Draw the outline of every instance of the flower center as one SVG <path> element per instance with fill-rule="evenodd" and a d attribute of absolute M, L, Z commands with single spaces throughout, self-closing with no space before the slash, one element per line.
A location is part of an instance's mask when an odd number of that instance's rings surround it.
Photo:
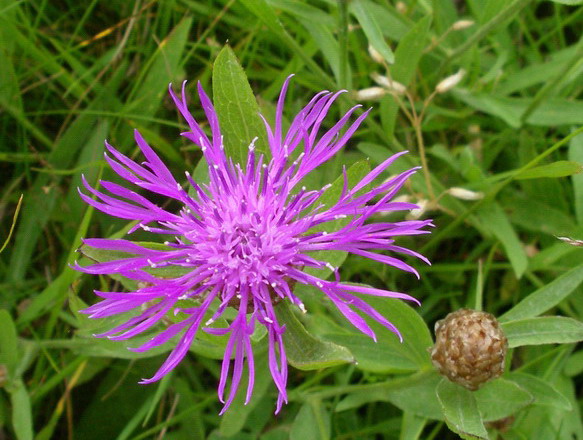
<path fill-rule="evenodd" d="M 220 239 L 225 241 L 225 246 L 227 249 L 227 255 L 232 258 L 244 260 L 254 257 L 258 257 L 262 255 L 262 240 L 256 229 L 249 225 L 236 225 L 231 232 L 223 232 Z"/>

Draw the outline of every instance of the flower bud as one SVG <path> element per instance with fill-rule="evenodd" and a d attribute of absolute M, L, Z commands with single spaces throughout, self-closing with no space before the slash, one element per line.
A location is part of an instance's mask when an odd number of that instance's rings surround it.
<path fill-rule="evenodd" d="M 579 240 L 568 237 L 561 237 L 557 236 L 558 239 L 564 242 L 573 246 L 583 246 L 583 240 Z"/>
<path fill-rule="evenodd" d="M 379 74 L 375 72 L 371 74 L 371 78 L 380 86 L 385 88 L 399 95 L 405 94 L 406 90 L 406 86 L 385 76 Z"/>
<path fill-rule="evenodd" d="M 369 54 L 373 60 L 377 63 L 382 64 L 385 62 L 384 58 L 379 51 L 375 49 L 372 45 L 369 44 L 368 49 Z"/>
<path fill-rule="evenodd" d="M 380 87 L 371 87 L 356 91 L 355 95 L 355 99 L 359 101 L 377 100 L 383 97 L 387 92 L 384 88 Z"/>
<path fill-rule="evenodd" d="M 450 195 L 461 200 L 471 201 L 483 199 L 484 195 L 482 192 L 477 192 L 469 190 L 464 188 L 456 187 L 452 187 L 447 190 L 447 193 Z"/>
<path fill-rule="evenodd" d="M 475 24 L 475 22 L 471 20 L 460 20 L 458 21 L 457 21 L 451 26 L 452 30 L 457 31 L 469 28 Z"/>
<path fill-rule="evenodd" d="M 445 78 L 436 86 L 435 91 L 438 93 L 444 93 L 450 90 L 458 84 L 462 80 L 466 73 L 464 69 L 461 69 L 455 74 Z"/>
<path fill-rule="evenodd" d="M 436 342 L 431 352 L 432 362 L 439 372 L 450 380 L 470 390 L 477 390 L 485 383 L 502 375 L 504 368 L 504 361 L 508 346 L 507 339 L 495 317 L 489 313 L 467 309 L 461 309 L 447 315 L 445 319 L 438 321 L 435 326 Z"/>
<path fill-rule="evenodd" d="M 421 199 L 416 202 L 418 208 L 414 209 L 413 208 L 407 216 L 408 219 L 415 220 L 419 219 L 426 211 L 429 203 L 429 201 L 425 199 Z"/>
<path fill-rule="evenodd" d="M 396 3 L 395 8 L 398 12 L 404 15 L 408 12 L 408 10 L 407 6 L 404 2 L 400 1 Z"/>

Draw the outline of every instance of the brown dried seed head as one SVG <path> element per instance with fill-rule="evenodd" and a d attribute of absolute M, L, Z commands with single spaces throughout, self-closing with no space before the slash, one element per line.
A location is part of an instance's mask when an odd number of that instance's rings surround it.
<path fill-rule="evenodd" d="M 501 376 L 504 370 L 504 361 L 508 346 L 507 340 L 496 318 L 489 313 L 467 309 L 461 309 L 447 315 L 445 319 L 438 321 L 435 326 L 436 342 L 431 353 L 433 363 L 440 373 L 452 381 L 461 385 L 470 390 L 476 390 L 488 381 Z"/>

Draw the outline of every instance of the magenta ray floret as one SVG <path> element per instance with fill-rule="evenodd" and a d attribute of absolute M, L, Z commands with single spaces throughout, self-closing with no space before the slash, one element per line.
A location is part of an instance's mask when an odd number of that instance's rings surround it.
<path fill-rule="evenodd" d="M 75 268 L 90 274 L 119 274 L 139 282 L 142 287 L 132 292 L 94 292 L 103 300 L 83 311 L 93 318 L 101 318 L 133 311 L 135 316 L 99 336 L 117 340 L 129 339 L 157 326 L 168 313 L 181 314 L 185 319 L 166 327 L 144 344 L 131 350 L 142 352 L 161 345 L 178 335 L 178 340 L 167 359 L 155 374 L 141 383 L 158 381 L 182 361 L 199 329 L 214 335 L 229 335 L 222 366 L 218 392 L 224 412 L 231 404 L 242 379 L 244 363 L 248 366 L 246 402 L 251 398 L 255 372 L 251 337 L 257 324 L 267 329 L 269 368 L 278 391 L 277 412 L 286 400 L 287 363 L 283 340 L 285 326 L 279 323 L 274 310 L 276 301 L 286 300 L 305 310 L 303 303 L 293 292 L 293 283 L 316 286 L 358 330 L 375 339 L 374 332 L 358 312 L 369 316 L 400 336 L 397 329 L 380 314 L 353 293 L 416 301 L 407 294 L 340 282 L 338 269 L 314 256 L 314 251 L 335 250 L 353 253 L 418 275 L 414 268 L 397 258 L 376 252 L 382 250 L 413 256 L 428 262 L 422 255 L 394 244 L 397 236 L 427 233 L 423 228 L 432 224 L 430 220 L 366 223 L 374 213 L 415 209 L 416 205 L 391 200 L 415 169 L 408 170 L 377 185 L 368 186 L 403 153 L 391 156 L 350 189 L 344 169 L 344 187 L 338 201 L 331 206 L 323 207 L 320 200 L 330 185 L 310 191 L 299 185 L 304 177 L 333 156 L 346 144 L 368 113 L 364 112 L 349 125 L 349 120 L 357 107 L 351 108 L 331 129 L 321 130 L 324 118 L 340 93 L 319 92 L 295 117 L 285 133 L 282 127 L 283 106 L 290 77 L 285 81 L 278 101 L 274 127 L 265 121 L 271 159 L 255 152 L 255 139 L 249 145 L 246 164 L 234 163 L 226 156 L 217 116 L 212 104 L 199 83 L 198 92 L 211 132 L 210 139 L 187 109 L 184 83 L 180 99 L 170 88 L 170 95 L 191 129 L 182 134 L 200 147 L 208 166 L 209 184 L 198 184 L 186 172 L 186 180 L 192 188 L 190 192 L 181 185 L 139 133 L 135 130 L 135 139 L 146 160 L 140 165 L 107 144 L 106 160 L 118 175 L 140 188 L 178 201 L 182 208 L 175 214 L 156 205 L 140 194 L 108 181 L 99 182 L 110 195 L 93 188 L 83 179 L 84 186 L 92 197 L 80 191 L 80 196 L 90 205 L 110 215 L 139 222 L 130 232 L 140 227 L 155 234 L 167 234 L 164 249 L 151 249 L 124 239 L 88 239 L 84 242 L 91 247 L 129 253 L 127 258 Z M 226 329 L 212 327 L 212 323 L 222 316 L 229 306 L 238 311 Z M 149 268 L 170 267 L 183 268 L 181 274 L 171 278 L 153 275 Z M 333 281 L 310 275 L 303 268 L 328 268 L 336 274 Z M 314 227 L 340 219 L 346 219 L 340 229 L 327 233 Z M 182 300 L 192 300 L 194 307 L 182 308 Z"/>

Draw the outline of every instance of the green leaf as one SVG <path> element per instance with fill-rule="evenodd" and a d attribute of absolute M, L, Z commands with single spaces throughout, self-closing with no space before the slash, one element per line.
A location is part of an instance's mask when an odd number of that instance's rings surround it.
<path fill-rule="evenodd" d="M 451 429 L 465 439 L 488 439 L 488 435 L 483 423 L 474 394 L 470 391 L 443 378 L 437 387 L 436 392 L 438 398 L 441 405 L 446 422 Z"/>
<path fill-rule="evenodd" d="M 404 412 L 403 415 L 400 435 L 398 440 L 419 440 L 424 428 L 427 423 L 427 419 L 413 414 L 408 412 Z"/>
<path fill-rule="evenodd" d="M 554 385 L 541 378 L 527 373 L 514 372 L 509 374 L 509 379 L 516 383 L 529 392 L 534 398 L 533 404 L 553 407 L 561 411 L 572 411 L 572 406 L 568 399 L 559 392 Z"/>
<path fill-rule="evenodd" d="M 565 365 L 564 372 L 569 377 L 574 377 L 582 373 L 583 373 L 583 350 L 580 350 L 573 353 L 568 359 Z"/>
<path fill-rule="evenodd" d="M 30 397 L 24 384 L 19 381 L 16 387 L 11 391 L 10 395 L 12 407 L 12 426 L 16 435 L 17 440 L 33 440 L 33 426 L 31 405 L 30 401 Z"/>
<path fill-rule="evenodd" d="M 301 370 L 314 370 L 341 364 L 354 362 L 354 359 L 350 352 L 347 348 L 328 342 L 321 341 L 309 334 L 293 313 L 286 301 L 282 301 L 274 308 L 279 322 L 287 327 L 283 337 L 284 344 L 288 361 L 292 366 Z"/>
<path fill-rule="evenodd" d="M 214 63 L 213 72 L 213 97 L 215 109 L 217 113 L 223 137 L 224 146 L 228 156 L 232 158 L 235 163 L 245 164 L 248 153 L 248 147 L 254 138 L 259 138 L 256 142 L 257 151 L 268 154 L 267 141 L 267 136 L 264 124 L 259 115 L 259 107 L 249 84 L 245 73 L 230 46 L 226 45 L 218 55 Z"/>
<path fill-rule="evenodd" d="M 576 5 L 580 5 L 583 4 L 583 0 L 550 0 L 556 3 L 567 5 L 572 5 L 572 6 Z"/>
<path fill-rule="evenodd" d="M 510 321 L 502 323 L 502 327 L 508 339 L 509 347 L 513 348 L 526 345 L 537 345 L 557 343 L 571 343 L 578 342 L 583 340 L 583 323 L 571 318 L 556 316 L 546 316 L 544 317 L 530 318 Z"/>
<path fill-rule="evenodd" d="M 395 54 L 395 64 L 391 70 L 391 75 L 393 79 L 407 86 L 413 80 L 415 73 L 427 44 L 427 40 L 432 17 L 428 15 L 417 22 L 405 35 L 400 41 Z"/>
<path fill-rule="evenodd" d="M 7 310 L 0 309 L 0 365 L 5 365 L 6 368 L 9 374 L 9 378 L 13 380 L 19 361 L 19 357 L 17 333 L 14 323 L 11 316 Z"/>
<path fill-rule="evenodd" d="M 355 408 L 371 402 L 389 402 L 402 410 L 421 417 L 438 420 L 443 420 L 443 415 L 435 390 L 442 377 L 435 370 L 431 369 L 407 376 L 376 384 L 362 386 L 362 388 L 349 393 L 336 407 L 337 412 Z"/>
<path fill-rule="evenodd" d="M 579 224 L 583 224 L 583 174 L 582 174 L 572 176 L 572 183 L 574 195 L 573 199 L 575 211 L 575 216 Z M 569 146 L 568 156 L 570 160 L 575 161 L 579 163 L 583 163 L 583 133 L 571 139 Z"/>
<path fill-rule="evenodd" d="M 377 336 L 377 342 L 355 330 L 351 332 L 341 333 L 323 333 L 323 337 L 333 342 L 346 347 L 351 351 L 358 363 L 358 369 L 379 373 L 387 373 L 395 371 L 419 370 L 431 366 L 430 356 L 428 350 L 432 343 L 431 335 L 425 322 L 413 308 L 401 300 L 358 295 L 398 328 L 403 337 L 403 342 L 392 332 L 374 320 L 366 318 L 367 322 L 371 327 Z"/>
<path fill-rule="evenodd" d="M 497 203 L 493 202 L 483 207 L 477 212 L 483 224 L 501 243 L 509 259 L 515 274 L 517 278 L 520 278 L 526 269 L 528 264 L 528 260 L 522 245 L 506 214 Z"/>
<path fill-rule="evenodd" d="M 141 75 L 134 82 L 131 99 L 128 99 L 124 110 L 129 113 L 135 113 L 145 115 L 154 115 L 167 93 L 168 83 L 172 80 L 180 78 L 182 70 L 179 68 L 182 56 L 188 42 L 190 29 L 193 21 L 193 17 L 184 17 L 160 43 L 155 51 L 148 60 L 147 68 L 140 71 Z"/>
<path fill-rule="evenodd" d="M 533 98 L 514 98 L 502 97 L 490 94 L 472 94 L 466 90 L 456 89 L 451 92 L 467 104 L 472 107 L 478 110 L 498 117 L 505 121 L 508 125 L 514 128 L 519 128 L 521 125 L 521 117 L 525 110 L 530 106 Z M 579 100 L 570 100 L 558 98 L 551 98 L 531 113 L 526 122 L 530 124 L 540 126 L 579 125 L 583 123 L 583 101 Z"/>
<path fill-rule="evenodd" d="M 528 296 L 499 318 L 500 322 L 512 321 L 527 318 L 533 318 L 545 312 L 558 304 L 574 292 L 583 281 L 583 265 L 578 265 Z"/>
<path fill-rule="evenodd" d="M 583 170 L 583 165 L 577 162 L 571 161 L 557 161 L 552 163 L 532 168 L 524 171 L 517 175 L 515 179 L 519 180 L 543 178 L 556 178 L 565 177 L 581 173 Z"/>
<path fill-rule="evenodd" d="M 533 395 L 518 384 L 506 379 L 500 378 L 486 384 L 481 388 L 473 393 L 480 413 L 484 421 L 490 421 L 499 420 L 508 417 L 530 404 L 534 401 Z"/>
<path fill-rule="evenodd" d="M 290 440 L 304 440 L 308 439 L 321 440 L 325 440 L 330 439 L 330 434 L 331 430 L 330 423 L 330 416 L 319 400 L 310 400 L 302 405 L 292 424 L 290 434 Z"/>
<path fill-rule="evenodd" d="M 383 57 L 388 64 L 393 64 L 395 60 L 395 56 L 390 48 L 387 44 L 381 31 L 382 24 L 377 22 L 377 18 L 371 11 L 369 0 L 353 0 L 349 6 L 351 13 L 355 16 L 362 28 L 368 40 L 369 44 L 373 46 Z"/>

